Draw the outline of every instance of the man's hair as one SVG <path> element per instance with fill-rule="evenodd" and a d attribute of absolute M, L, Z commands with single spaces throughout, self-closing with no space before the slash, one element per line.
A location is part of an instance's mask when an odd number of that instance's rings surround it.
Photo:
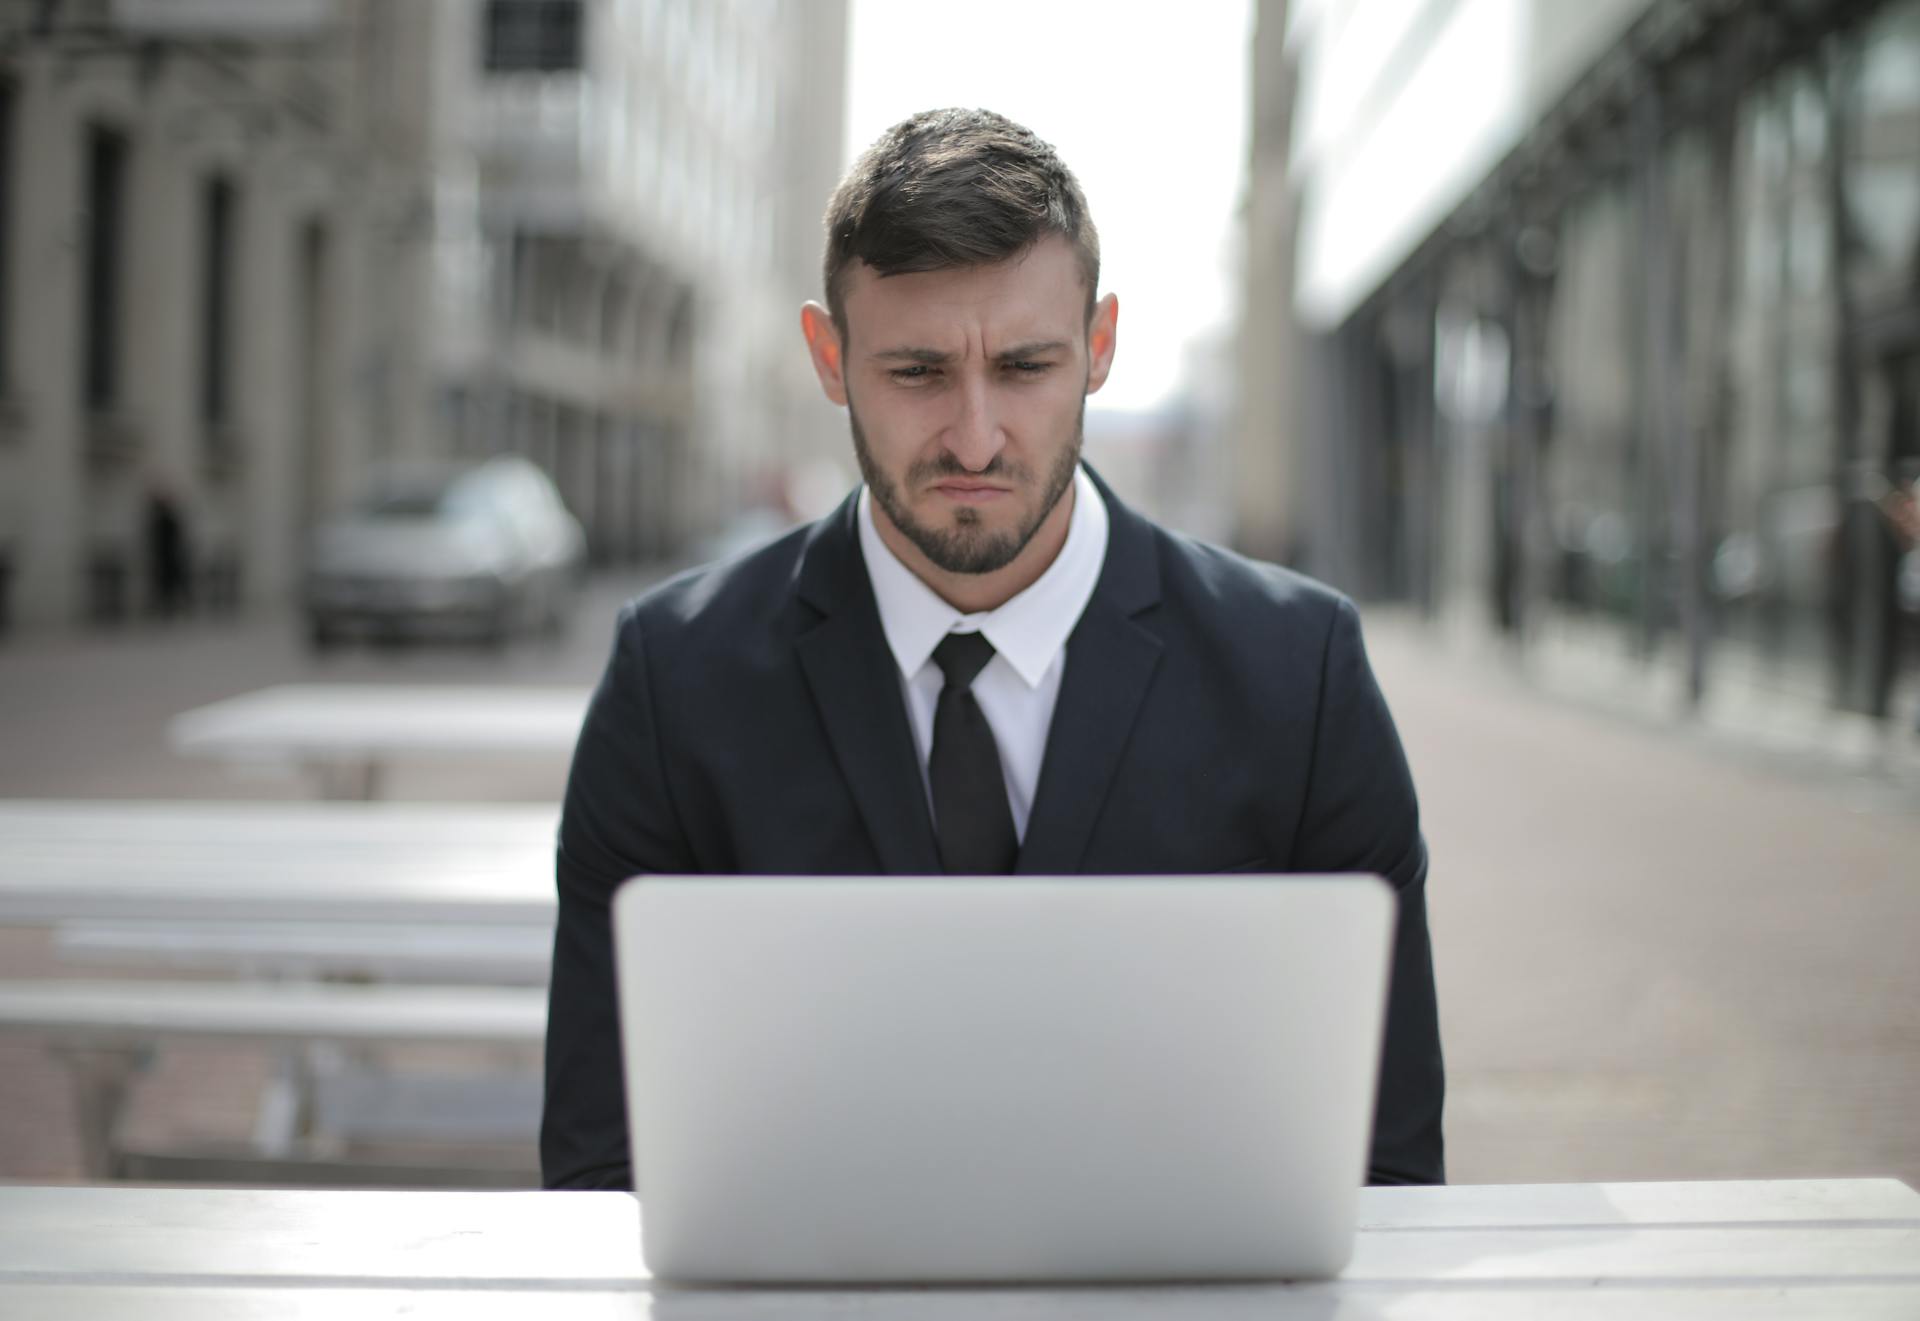
<path fill-rule="evenodd" d="M 1087 291 L 1087 315 L 1091 319 L 1099 275 L 1099 240 L 1079 184 L 1051 146 L 1028 129 L 990 110 L 943 109 L 921 112 L 893 126 L 862 154 L 836 189 L 827 209 L 824 281 L 827 304 L 837 329 L 846 336 L 843 279 L 852 262 L 863 261 L 882 276 L 993 264 L 1018 256 L 1047 235 L 1064 235 L 1075 249 Z"/>

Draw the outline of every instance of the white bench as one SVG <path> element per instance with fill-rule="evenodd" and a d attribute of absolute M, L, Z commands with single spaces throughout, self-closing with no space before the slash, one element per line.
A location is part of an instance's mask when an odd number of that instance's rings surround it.
<path fill-rule="evenodd" d="M 434 1043 L 537 1044 L 545 1037 L 546 993 L 537 988 L 353 985 L 286 983 L 17 980 L 0 982 L 0 1032 L 43 1034 L 88 1047 L 135 1048 L 161 1038 L 263 1042 L 316 1040 L 350 1043 Z"/>
<path fill-rule="evenodd" d="M 331 922 L 426 927 L 457 925 L 550 928 L 554 917 L 553 854 L 558 811 L 551 805 L 424 807 L 351 803 L 305 804 L 91 803 L 15 801 L 0 803 L 0 925 L 51 925 L 78 921 L 263 922 Z"/>
<path fill-rule="evenodd" d="M 385 1071 L 356 1074 L 310 1043 L 481 1042 L 524 1048 L 541 1037 L 554 905 L 552 874 L 556 810 L 551 804 L 476 808 L 343 804 L 74 803 L 0 802 L 0 924 L 50 925 L 58 954 L 110 967 L 224 972 L 273 982 L 18 983 L 6 985 L 0 1030 L 47 1036 L 73 1068 L 90 1167 L 100 1171 L 128 1168 L 114 1137 L 127 1089 L 155 1043 L 191 1038 L 261 1041 L 278 1046 L 283 1065 L 262 1106 L 255 1147 L 285 1157 L 318 1134 L 361 1133 L 370 1114 L 391 1130 L 395 1117 L 463 1113 L 434 1099 L 430 1082 Z M 442 1094 L 495 1116 L 467 1130 L 530 1132 L 538 1109 L 538 1073 L 524 1062 L 510 1073 L 445 1079 Z M 378 986 L 288 984 L 289 978 L 378 980 Z"/>
<path fill-rule="evenodd" d="M 88 1175 L 99 1179 L 127 1172 L 118 1130 L 129 1089 L 157 1045 L 173 1041 L 241 1042 L 282 1047 L 283 1071 L 265 1093 L 254 1135 L 255 1155 L 320 1169 L 329 1155 L 328 1126 L 315 1123 L 315 1097 L 325 1104 L 327 1088 L 316 1089 L 308 1047 L 316 1043 L 352 1047 L 404 1044 L 479 1045 L 527 1052 L 544 1040 L 547 996 L 537 987 L 263 984 L 226 982 L 0 981 L 0 1035 L 46 1038 L 72 1069 L 77 1117 Z M 529 1110 L 537 1115 L 537 1079 L 523 1073 L 506 1084 L 509 1127 L 532 1134 Z M 349 1076 L 334 1087 L 341 1106 L 392 1110 L 389 1101 L 368 1093 Z M 483 1097 L 488 1089 L 468 1077 L 451 1084 L 463 1095 Z M 405 1111 L 433 1114 L 432 1101 L 416 1096 Z M 485 1127 L 500 1127 L 497 1113 Z M 443 1112 L 448 1128 L 459 1127 Z"/>
<path fill-rule="evenodd" d="M 478 754 L 567 756 L 577 739 L 590 693 L 581 687 L 340 684 L 275 686 L 182 713 L 170 723 L 170 743 L 179 753 L 240 763 L 296 765 L 314 772 L 326 797 L 371 799 L 378 796 L 384 767 L 397 758 L 469 757 Z"/>
<path fill-rule="evenodd" d="M 245 978 L 472 984 L 499 986 L 545 986 L 550 972 L 552 933 L 546 926 L 467 925 L 400 926 L 348 923 L 204 921 L 91 921 L 60 924 L 54 931 L 54 950 L 63 961 L 98 967 L 210 972 Z"/>
<path fill-rule="evenodd" d="M 553 844 L 559 813 L 557 804 L 544 802 L 471 804 L 67 799 L 0 799 L 0 841 L 72 842 L 78 833 L 89 837 L 108 825 L 116 837 L 148 848 L 204 844 L 210 835 L 221 842 L 294 843 L 303 847 L 390 846 L 440 847 L 453 842 L 471 846 Z"/>

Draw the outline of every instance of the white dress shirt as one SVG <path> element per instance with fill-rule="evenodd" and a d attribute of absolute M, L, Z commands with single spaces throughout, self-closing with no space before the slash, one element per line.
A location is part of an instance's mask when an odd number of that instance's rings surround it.
<path fill-rule="evenodd" d="M 897 663 L 930 809 L 932 802 L 928 773 L 935 709 L 945 678 L 931 654 L 948 632 L 982 632 L 997 652 L 975 679 L 971 689 L 995 737 L 1016 834 L 1024 840 L 1065 664 L 1067 639 L 1091 597 L 1100 574 L 1108 542 L 1109 512 L 1083 467 L 1076 471 L 1069 528 L 1061 551 L 1036 582 L 992 611 L 962 614 L 941 598 L 891 551 L 874 525 L 870 491 L 862 490 L 857 520 L 861 544 L 886 639 Z"/>

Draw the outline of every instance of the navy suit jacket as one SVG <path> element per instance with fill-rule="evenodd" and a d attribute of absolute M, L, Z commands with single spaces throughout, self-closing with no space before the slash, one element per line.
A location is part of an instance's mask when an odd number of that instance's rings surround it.
<path fill-rule="evenodd" d="M 934 874 L 942 869 L 897 670 L 880 624 L 849 498 L 835 513 L 743 558 L 681 575 L 623 608 L 610 661 L 588 709 L 566 791 L 557 855 L 558 916 L 552 977 L 541 1156 L 548 1187 L 632 1188 L 608 910 L 614 888 L 636 873 Z M 1428 862 L 1407 762 L 1364 652 L 1356 611 L 1343 596 L 1302 576 L 1170 533 L 1127 509 L 1101 484 L 1110 512 L 1109 544 L 1096 590 L 1073 631 L 1018 873 L 1372 872 L 1387 878 L 1400 897 L 1369 1181 L 1441 1183 L 1443 1074 L 1424 894 Z"/>

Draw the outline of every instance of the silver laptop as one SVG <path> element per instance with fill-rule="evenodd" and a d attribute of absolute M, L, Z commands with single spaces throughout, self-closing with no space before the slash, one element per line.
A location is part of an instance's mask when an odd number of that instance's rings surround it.
<path fill-rule="evenodd" d="M 1142 878 L 641 878 L 617 892 L 614 917 L 627 1094 L 646 1263 L 664 1280 L 743 1283 L 1006 1282 L 1310 1278 L 1334 1275 L 1348 1262 L 1373 1113 L 1395 901 L 1387 884 L 1372 877 L 1189 876 Z"/>

